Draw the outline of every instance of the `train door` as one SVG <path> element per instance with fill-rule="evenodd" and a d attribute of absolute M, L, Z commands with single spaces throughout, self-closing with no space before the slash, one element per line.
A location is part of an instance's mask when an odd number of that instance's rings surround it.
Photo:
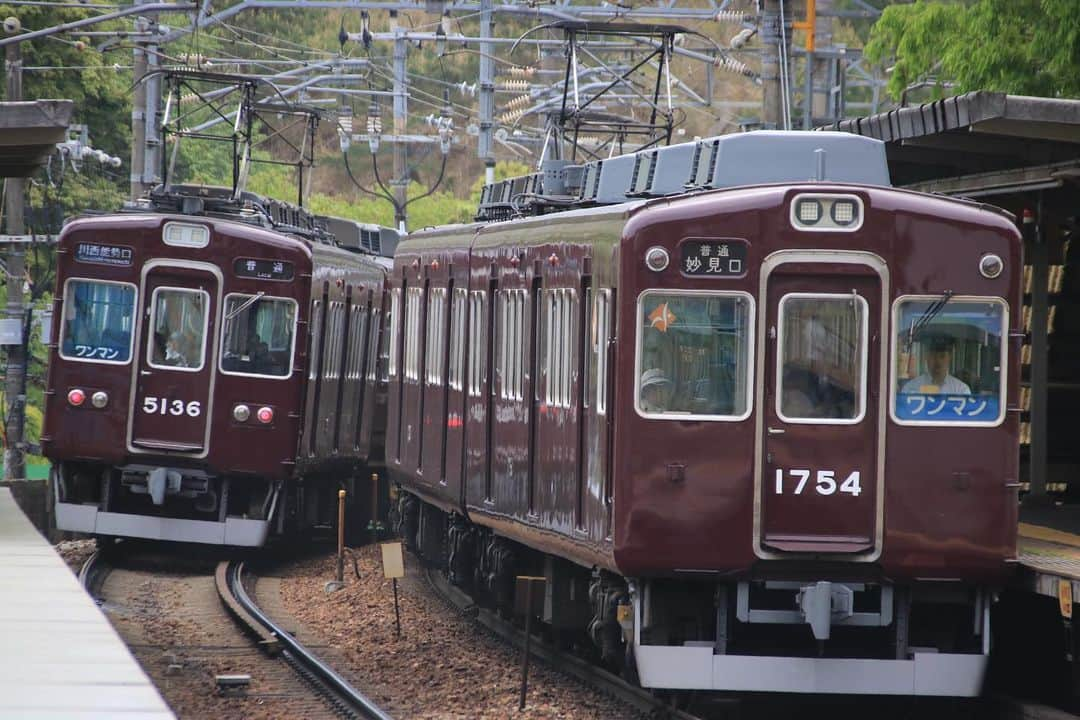
<path fill-rule="evenodd" d="M 874 556 L 881 543 L 881 464 L 883 449 L 879 443 L 881 416 L 882 329 L 881 324 L 883 277 L 874 267 L 855 261 L 825 264 L 799 261 L 807 254 L 771 268 L 766 278 L 762 308 L 765 324 L 759 340 L 764 361 L 763 378 L 764 398 L 760 404 L 762 461 L 759 487 L 761 512 L 755 517 L 759 555 L 777 557 L 791 552 L 844 554 L 863 560 Z"/>
<path fill-rule="evenodd" d="M 201 457 L 208 453 L 210 404 L 215 366 L 217 305 L 221 277 L 216 267 L 202 263 L 163 263 L 148 264 L 144 272 L 140 337 L 137 358 L 133 368 L 135 389 L 129 423 L 129 444 L 134 452 L 157 451 L 192 453 Z"/>

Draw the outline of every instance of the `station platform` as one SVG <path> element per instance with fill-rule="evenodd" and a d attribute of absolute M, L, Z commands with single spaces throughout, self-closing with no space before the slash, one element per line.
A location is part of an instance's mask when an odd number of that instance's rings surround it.
<path fill-rule="evenodd" d="M 1064 604 L 1080 603 L 1080 535 L 1039 525 L 1020 522 L 1018 534 L 1018 552 L 1021 569 L 1019 580 L 1024 589 L 1057 598 Z"/>
<path fill-rule="evenodd" d="M 9 489 L 0 487 L 0 718 L 19 718 L 23 720 L 128 720 L 143 719 L 162 720 L 175 717 L 103 613 L 84 591 L 74 575 L 18 507 Z"/>

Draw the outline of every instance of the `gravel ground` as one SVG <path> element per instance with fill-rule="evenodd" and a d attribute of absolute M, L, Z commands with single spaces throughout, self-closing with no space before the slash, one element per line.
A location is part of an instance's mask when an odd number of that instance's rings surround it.
<path fill-rule="evenodd" d="M 77 576 L 84 562 L 96 551 L 96 544 L 94 540 L 70 540 L 58 543 L 54 547 L 57 553 L 73 571 Z"/>
<path fill-rule="evenodd" d="M 445 603 L 428 586 L 414 557 L 406 555 L 407 577 L 399 581 L 402 637 L 395 636 L 392 582 L 383 578 L 378 547 L 354 549 L 362 577 L 357 581 L 350 564 L 346 563 L 346 588 L 327 595 L 323 585 L 335 575 L 336 555 L 328 554 L 300 560 L 277 569 L 284 608 L 306 627 L 307 632 L 329 644 L 344 663 L 333 665 L 395 718 L 520 718 L 525 719 L 556 718 L 630 720 L 641 717 L 637 711 L 535 661 L 531 664 L 528 703 L 524 712 L 518 712 L 520 655 Z"/>

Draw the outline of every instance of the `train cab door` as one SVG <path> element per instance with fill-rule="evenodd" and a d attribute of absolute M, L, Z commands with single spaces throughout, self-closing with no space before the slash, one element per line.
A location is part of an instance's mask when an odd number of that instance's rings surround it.
<path fill-rule="evenodd" d="M 133 452 L 177 452 L 203 456 L 208 452 L 210 403 L 214 370 L 217 305 L 219 301 L 220 272 L 213 266 L 202 263 L 149 264 L 144 272 L 139 346 L 134 367 L 132 406 L 129 418 L 129 445 Z"/>
<path fill-rule="evenodd" d="M 878 553 L 881 535 L 881 438 L 882 306 L 884 271 L 839 252 L 842 263 L 780 262 L 766 275 L 762 304 L 764 324 L 759 340 L 763 366 L 761 411 L 760 510 L 755 519 L 758 554 L 763 557 L 783 557 L 793 553 L 836 554 L 851 559 L 871 559 Z"/>

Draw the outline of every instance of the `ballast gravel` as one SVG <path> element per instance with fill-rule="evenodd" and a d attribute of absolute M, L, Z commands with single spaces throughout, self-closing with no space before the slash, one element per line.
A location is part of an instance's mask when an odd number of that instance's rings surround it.
<path fill-rule="evenodd" d="M 384 579 L 379 547 L 368 546 L 351 550 L 362 577 L 356 578 L 351 561 L 346 563 L 345 588 L 327 594 L 325 584 L 336 577 L 336 554 L 319 555 L 279 566 L 272 573 L 281 578 L 280 590 L 284 608 L 315 638 L 342 660 L 330 663 L 395 718 L 490 718 L 631 720 L 642 717 L 638 711 L 532 659 L 526 710 L 519 712 L 520 653 L 445 602 L 431 589 L 416 558 L 406 554 L 406 576 L 398 581 L 401 636 L 396 636 L 392 580 Z"/>

